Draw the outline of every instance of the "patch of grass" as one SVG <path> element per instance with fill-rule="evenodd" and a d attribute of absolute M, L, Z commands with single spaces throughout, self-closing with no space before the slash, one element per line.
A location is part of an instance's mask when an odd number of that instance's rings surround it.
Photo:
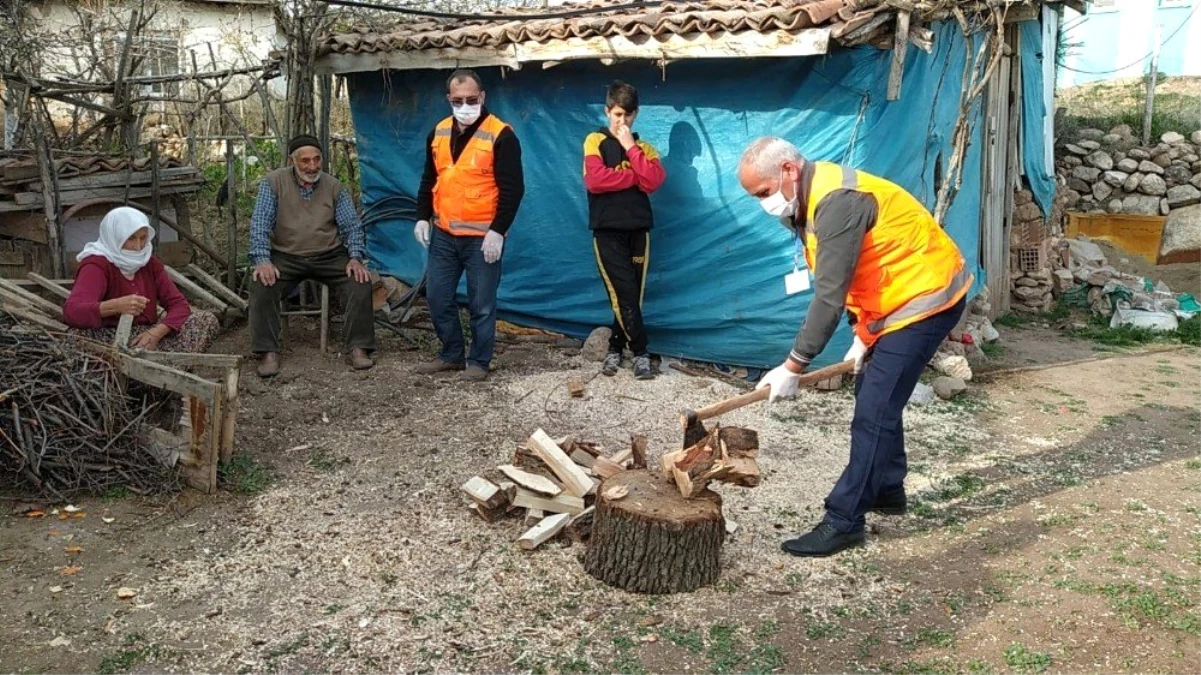
<path fill-rule="evenodd" d="M 1010 328 L 1018 328 L 1030 322 L 1028 318 L 1015 312 L 1010 312 L 993 320 L 994 325 Z"/>
<path fill-rule="evenodd" d="M 962 497 L 968 497 L 982 490 L 986 486 L 982 478 L 971 474 L 961 474 L 941 483 L 940 488 L 927 496 L 932 501 L 943 502 Z"/>
<path fill-rule="evenodd" d="M 618 653 L 609 671 L 625 675 L 645 675 L 647 671 L 640 658 L 634 653 L 636 644 L 632 639 L 626 636 L 618 636 L 613 639 L 613 643 Z"/>
<path fill-rule="evenodd" d="M 1192 470 L 1201 470 L 1201 460 L 1194 459 L 1192 460 L 1188 460 L 1185 465 L 1186 468 Z"/>
<path fill-rule="evenodd" d="M 955 641 L 954 633 L 950 630 L 942 628 L 930 627 L 924 627 L 919 630 L 917 634 L 908 640 L 906 646 L 913 649 L 923 645 L 942 648 L 950 647 Z"/>
<path fill-rule="evenodd" d="M 658 632 L 664 638 L 694 654 L 700 654 L 704 648 L 704 637 L 697 629 L 686 629 L 682 630 L 671 627 L 665 627 Z"/>
<path fill-rule="evenodd" d="M 846 633 L 841 627 L 834 623 L 817 621 L 812 621 L 807 623 L 805 628 L 806 636 L 810 639 L 827 639 L 836 640 L 841 638 Z"/>
<path fill-rule="evenodd" d="M 1019 643 L 1013 643 L 1004 650 L 1004 660 L 1007 665 L 1019 673 L 1035 674 L 1045 672 L 1052 662 L 1052 656 L 1046 652 L 1037 652 L 1028 650 L 1025 646 Z"/>
<path fill-rule="evenodd" d="M 906 661 L 898 665 L 894 665 L 886 669 L 886 672 L 892 672 L 901 675 L 953 675 L 961 671 L 957 663 L 951 657 L 936 657 L 918 661 L 912 660 Z"/>
<path fill-rule="evenodd" d="M 277 659 L 280 657 L 295 653 L 309 644 L 309 637 L 306 635 L 301 635 L 278 645 L 270 649 L 265 653 L 264 658 L 269 661 Z"/>
<path fill-rule="evenodd" d="M 1122 426 L 1125 422 L 1120 415 L 1106 415 L 1101 418 L 1100 423 L 1102 427 L 1110 428 L 1120 426 Z"/>
<path fill-rule="evenodd" d="M 1003 355 L 1006 347 L 998 342 L 984 342 L 980 344 L 981 351 L 989 358 L 998 358 Z"/>
<path fill-rule="evenodd" d="M 257 494 L 263 492 L 271 482 L 271 474 L 269 468 L 251 455 L 244 453 L 234 453 L 229 461 L 219 466 L 218 473 L 220 482 L 224 487 L 240 494 Z"/>
<path fill-rule="evenodd" d="M 1187 320 L 1180 322 L 1175 333 L 1176 336 L 1182 343 L 1193 346 L 1201 346 L 1201 314 L 1197 314 Z"/>
<path fill-rule="evenodd" d="M 873 635 L 868 635 L 863 637 L 857 649 L 858 656 L 865 659 L 870 657 L 872 648 L 881 644 L 883 644 L 881 638 Z"/>
<path fill-rule="evenodd" d="M 1080 520 L 1081 516 L 1073 514 L 1055 514 L 1038 519 L 1038 523 L 1043 527 L 1048 528 L 1065 526 L 1070 527 Z"/>
<path fill-rule="evenodd" d="M 333 603 L 324 606 L 322 611 L 326 615 L 332 615 L 337 613 L 343 609 L 345 609 L 344 605 Z"/>
<path fill-rule="evenodd" d="M 332 472 L 338 468 L 351 462 L 350 458 L 345 456 L 335 454 L 324 448 L 317 448 L 310 456 L 306 463 L 307 466 L 317 471 L 324 473 Z"/>
<path fill-rule="evenodd" d="M 103 657 L 96 671 L 101 675 L 113 675 L 127 672 L 139 665 L 162 658 L 165 652 L 162 647 L 153 643 L 143 645 L 143 638 L 137 634 L 129 634 L 123 641 L 124 648 L 115 653 Z"/>
<path fill-rule="evenodd" d="M 111 486 L 105 489 L 103 493 L 99 496 L 104 503 L 108 504 L 128 498 L 131 493 L 124 485 L 118 486 Z"/>

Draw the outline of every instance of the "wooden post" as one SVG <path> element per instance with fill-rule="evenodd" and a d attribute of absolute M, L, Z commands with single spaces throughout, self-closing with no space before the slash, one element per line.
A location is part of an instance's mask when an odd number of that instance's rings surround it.
<path fill-rule="evenodd" d="M 1158 60 L 1160 49 L 1160 39 L 1161 29 L 1157 24 L 1153 39 L 1153 48 L 1147 81 L 1147 90 L 1145 102 L 1142 142 L 1144 146 L 1150 145 L 1152 128 L 1154 101 L 1158 67 Z"/>
<path fill-rule="evenodd" d="M 60 278 L 65 277 L 65 264 L 63 247 L 60 237 L 60 229 L 59 208 L 54 187 L 57 183 L 52 151 L 47 136 L 43 133 L 43 137 L 37 148 L 39 170 L 43 187 L 43 207 L 48 245 L 50 249 L 52 259 L 53 277 Z M 46 123 L 52 124 L 48 119 Z"/>
<path fill-rule="evenodd" d="M 319 76 L 319 86 L 321 99 L 318 126 L 318 136 L 323 156 L 327 158 L 330 163 L 328 170 L 332 174 L 334 169 L 332 155 L 330 151 L 330 126 L 332 87 L 332 75 L 327 74 Z"/>
<path fill-rule="evenodd" d="M 886 99 L 891 102 L 899 99 L 905 59 L 908 46 L 908 39 L 910 20 L 910 11 L 900 11 L 897 15 L 893 54 Z"/>
<path fill-rule="evenodd" d="M 160 181 L 159 150 L 158 139 L 151 140 L 150 147 L 151 175 L 151 217 L 150 219 L 151 227 L 156 236 L 160 235 Z"/>
<path fill-rule="evenodd" d="M 123 313 L 120 317 L 114 341 L 114 346 L 119 350 L 124 349 L 128 347 L 133 325 L 133 315 Z"/>
<path fill-rule="evenodd" d="M 234 161 L 233 140 L 226 140 L 227 198 L 229 218 L 227 237 L 227 285 L 231 288 L 237 288 L 237 273 L 236 269 L 237 251 L 236 179 L 234 169 Z"/>

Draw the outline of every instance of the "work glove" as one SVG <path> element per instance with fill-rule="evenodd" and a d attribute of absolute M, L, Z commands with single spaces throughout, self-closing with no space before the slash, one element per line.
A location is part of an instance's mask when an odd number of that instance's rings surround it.
<path fill-rule="evenodd" d="M 773 403 L 779 400 L 793 397 L 797 393 L 799 385 L 799 374 L 792 372 L 783 364 L 773 369 L 763 376 L 755 388 L 760 389 L 770 386 L 769 402 Z"/>
<path fill-rule="evenodd" d="M 856 336 L 851 347 L 844 357 L 844 361 L 853 359 L 855 361 L 853 373 L 857 376 L 861 372 L 868 349 L 867 345 L 857 336 Z"/>
<path fill-rule="evenodd" d="M 430 244 L 431 226 L 430 222 L 425 220 L 420 220 L 416 222 L 414 230 L 414 235 L 419 244 L 427 249 Z"/>
<path fill-rule="evenodd" d="M 489 230 L 485 235 L 482 246 L 482 250 L 485 261 L 490 264 L 497 262 L 500 258 L 503 250 L 504 240 L 504 236 L 493 231 Z"/>

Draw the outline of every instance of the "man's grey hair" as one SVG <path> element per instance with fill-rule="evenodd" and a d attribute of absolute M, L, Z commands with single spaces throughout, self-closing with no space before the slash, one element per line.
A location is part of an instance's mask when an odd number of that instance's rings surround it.
<path fill-rule="evenodd" d="M 785 162 L 789 162 L 799 165 L 804 162 L 804 157 L 796 146 L 782 138 L 771 136 L 758 138 L 750 144 L 744 152 L 741 159 L 740 165 L 750 165 L 761 177 L 774 177 Z"/>

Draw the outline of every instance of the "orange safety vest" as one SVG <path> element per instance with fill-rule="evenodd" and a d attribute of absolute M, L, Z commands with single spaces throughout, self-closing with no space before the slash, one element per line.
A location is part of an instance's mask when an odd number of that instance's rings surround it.
<path fill-rule="evenodd" d="M 817 208 L 823 199 L 836 190 L 850 190 L 873 195 L 877 203 L 876 223 L 864 236 L 858 262 L 846 299 L 846 308 L 856 314 L 855 332 L 866 345 L 872 345 L 880 336 L 898 330 L 955 305 L 970 289 L 973 279 L 958 248 L 925 207 L 906 191 L 890 181 L 837 164 L 816 161 L 806 209 L 806 223 L 813 223 Z M 804 256 L 813 275 L 820 273 L 815 264 L 818 243 L 812 227 L 805 227 Z"/>
<path fill-rule="evenodd" d="M 452 158 L 451 139 L 453 117 L 448 117 L 437 125 L 432 144 L 433 157 L 438 176 L 433 192 L 434 224 L 451 235 L 483 237 L 488 231 L 497 213 L 499 190 L 495 182 L 493 149 L 496 138 L 509 125 L 490 114 L 478 127 L 456 161 Z"/>

